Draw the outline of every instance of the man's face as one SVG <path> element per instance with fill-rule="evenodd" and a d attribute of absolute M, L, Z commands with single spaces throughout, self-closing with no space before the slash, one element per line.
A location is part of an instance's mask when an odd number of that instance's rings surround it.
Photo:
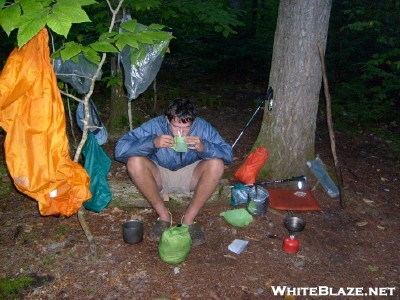
<path fill-rule="evenodd" d="M 169 121 L 171 133 L 175 136 L 187 136 L 189 133 L 190 129 L 192 122 L 182 123 L 180 119 L 176 118 L 175 118 L 170 121 Z"/>

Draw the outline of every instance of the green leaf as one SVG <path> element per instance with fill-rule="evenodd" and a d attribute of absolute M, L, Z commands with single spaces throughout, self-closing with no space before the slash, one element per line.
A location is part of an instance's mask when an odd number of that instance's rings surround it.
<path fill-rule="evenodd" d="M 120 27 L 130 32 L 135 32 L 138 23 L 137 20 L 133 19 L 135 20 L 130 20 L 123 23 L 122 23 Z"/>
<path fill-rule="evenodd" d="M 67 20 L 66 20 L 61 17 L 55 17 L 55 15 L 50 15 L 48 19 L 48 20 L 47 24 L 50 29 L 56 33 L 65 37 L 67 37 L 72 25 L 72 23 Z"/>
<path fill-rule="evenodd" d="M 0 25 L 1 25 L 8 36 L 10 35 L 11 31 L 18 27 L 18 21 L 21 13 L 21 9 L 19 5 L 18 4 L 14 4 L 0 11 Z"/>
<path fill-rule="evenodd" d="M 91 48 L 89 47 L 85 47 L 82 52 L 83 52 L 86 58 L 90 61 L 98 65 L 101 59 L 100 55 L 95 51 Z"/>
<path fill-rule="evenodd" d="M 82 51 L 82 47 L 81 45 L 74 42 L 70 42 L 65 44 L 65 48 L 62 50 L 60 52 L 62 60 L 65 61 L 77 55 Z"/>
<path fill-rule="evenodd" d="M 113 86 L 122 86 L 123 83 L 121 79 L 117 76 L 109 76 L 107 77 L 103 77 L 101 81 L 104 82 L 106 82 L 106 88 Z"/>
<path fill-rule="evenodd" d="M 18 47 L 22 47 L 24 45 L 32 38 L 46 25 L 47 19 L 47 15 L 46 11 L 42 10 L 43 11 L 38 11 L 34 14 L 25 14 L 20 18 L 21 22 L 19 28 L 17 38 L 18 43 Z"/>
<path fill-rule="evenodd" d="M 61 18 L 68 21 L 72 23 L 76 23 L 91 22 L 91 21 L 85 11 L 80 7 L 73 5 L 62 4 L 58 2 L 54 5 L 52 12 L 55 18 Z"/>
<path fill-rule="evenodd" d="M 78 2 L 83 6 L 84 6 L 95 4 L 99 2 L 92 0 L 79 0 Z"/>
<path fill-rule="evenodd" d="M 153 24 L 149 25 L 149 28 L 157 30 L 161 30 L 167 27 L 167 26 L 159 24 Z"/>
<path fill-rule="evenodd" d="M 224 28 L 222 26 L 218 25 L 214 26 L 215 33 L 216 32 L 222 32 Z"/>
<path fill-rule="evenodd" d="M 118 33 L 116 32 L 108 32 L 101 34 L 101 36 L 99 37 L 99 41 L 102 41 L 109 40 L 110 43 L 110 39 L 112 41 L 114 41 L 116 36 L 118 36 Z"/>
<path fill-rule="evenodd" d="M 147 0 L 143 1 L 131 1 L 133 2 L 132 5 L 133 5 L 135 10 L 138 11 L 145 10 L 149 10 L 152 8 L 158 8 L 161 6 L 162 2 L 161 0 Z"/>
<path fill-rule="evenodd" d="M 147 46 L 142 44 L 143 45 L 140 45 L 139 49 L 131 49 L 130 54 L 130 60 L 132 65 L 138 66 L 145 58 L 147 54 Z"/>
<path fill-rule="evenodd" d="M 136 36 L 129 33 L 122 33 L 120 34 L 119 34 L 117 38 L 118 38 L 115 44 L 117 48 L 121 51 L 127 45 L 128 45 L 134 48 L 138 49 L 139 47 L 137 40 L 135 37 Z"/>
<path fill-rule="evenodd" d="M 47 13 L 48 9 L 49 4 L 50 6 L 51 0 L 31 1 L 33 0 L 20 0 L 19 3 L 21 5 L 23 13 L 23 15 L 34 15 L 38 13 L 39 12 L 46 11 Z"/>
<path fill-rule="evenodd" d="M 91 43 L 89 46 L 94 50 L 98 52 L 102 52 L 117 53 L 118 51 L 118 49 L 116 48 L 111 44 L 105 41 L 101 41 L 99 42 Z"/>
<path fill-rule="evenodd" d="M 154 40 L 169 40 L 173 38 L 173 36 L 169 33 L 161 31 L 157 32 L 153 31 L 147 31 L 141 33 L 147 37 L 145 38 L 148 38 Z"/>
<path fill-rule="evenodd" d="M 151 37 L 146 34 L 149 32 L 140 32 L 133 35 L 136 37 L 137 41 L 142 43 L 149 44 L 153 44 L 153 41 Z"/>
<path fill-rule="evenodd" d="M 97 3 L 97 1 L 91 0 L 58 0 L 57 2 L 64 4 L 64 3 L 69 5 L 80 6 L 78 7 L 83 6 L 95 4 Z"/>
<path fill-rule="evenodd" d="M 368 265 L 368 269 L 372 272 L 374 272 L 378 270 L 379 268 L 373 265 Z"/>
<path fill-rule="evenodd" d="M 6 1 L 4 0 L 0 0 L 0 7 L 1 9 L 4 5 Z"/>

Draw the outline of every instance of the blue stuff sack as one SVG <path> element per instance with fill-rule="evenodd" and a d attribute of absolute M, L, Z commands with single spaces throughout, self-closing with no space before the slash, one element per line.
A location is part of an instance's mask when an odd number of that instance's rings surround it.
<path fill-rule="evenodd" d="M 233 206 L 238 206 L 243 204 L 247 204 L 249 195 L 250 187 L 240 183 L 238 183 L 231 188 L 231 195 L 230 204 Z"/>

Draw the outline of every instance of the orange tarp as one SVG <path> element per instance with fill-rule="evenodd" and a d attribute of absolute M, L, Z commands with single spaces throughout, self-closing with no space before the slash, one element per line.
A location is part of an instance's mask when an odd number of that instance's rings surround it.
<path fill-rule="evenodd" d="M 91 198 L 89 187 L 90 179 L 84 168 L 79 164 L 71 160 L 69 153 L 69 145 L 66 133 L 66 124 L 63 104 L 54 71 L 50 61 L 47 30 L 43 28 L 39 33 L 20 49 L 13 49 L 0 76 L 0 125 L 7 133 L 4 144 L 7 167 L 18 190 L 38 201 L 39 210 L 42 215 L 59 215 L 70 216 L 76 213 L 85 201 Z"/>

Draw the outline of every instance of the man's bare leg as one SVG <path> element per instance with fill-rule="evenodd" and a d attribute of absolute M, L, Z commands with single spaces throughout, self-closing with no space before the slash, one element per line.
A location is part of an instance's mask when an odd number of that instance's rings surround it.
<path fill-rule="evenodd" d="M 190 186 L 190 190 L 194 190 L 193 198 L 188 207 L 185 213 L 184 218 L 182 223 L 188 225 L 193 224 L 195 218 L 198 214 L 204 205 L 209 199 L 212 195 L 218 186 L 224 171 L 224 165 L 222 160 L 218 159 L 202 160 L 196 167 L 193 173 Z"/>
<path fill-rule="evenodd" d="M 127 162 L 128 173 L 132 181 L 138 189 L 152 206 L 160 217 L 160 220 L 166 221 L 170 221 L 170 217 L 169 213 L 161 196 L 159 192 L 162 188 L 160 172 L 156 164 L 146 157 L 130 157 Z"/>

